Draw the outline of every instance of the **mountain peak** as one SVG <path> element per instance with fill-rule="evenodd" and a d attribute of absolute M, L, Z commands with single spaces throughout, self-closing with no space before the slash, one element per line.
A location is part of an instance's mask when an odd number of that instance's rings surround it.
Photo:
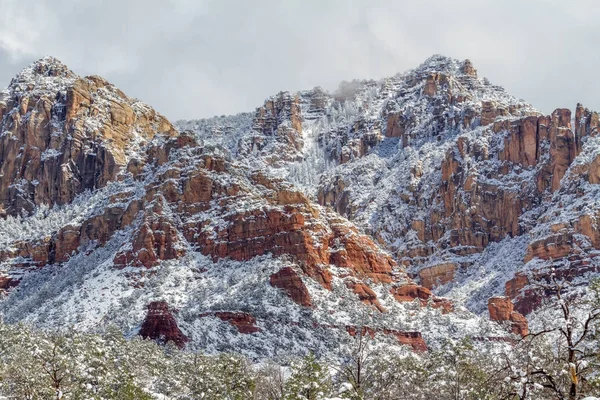
<path fill-rule="evenodd" d="M 444 73 L 452 75 L 468 75 L 477 78 L 477 72 L 469 58 L 462 61 L 440 54 L 434 54 L 425 60 L 420 66 L 415 69 L 415 72 L 422 74 L 437 73 Z"/>
<path fill-rule="evenodd" d="M 30 66 L 25 68 L 25 70 L 30 69 L 32 73 L 42 76 L 50 77 L 67 76 L 75 75 L 67 66 L 58 59 L 54 57 L 50 56 L 45 56 L 30 64 Z"/>
<path fill-rule="evenodd" d="M 11 91 L 17 92 L 32 91 L 65 91 L 68 86 L 79 77 L 59 60 L 56 57 L 46 56 L 32 63 L 26 67 L 13 78 L 8 88 Z"/>
<path fill-rule="evenodd" d="M 173 136 L 177 133 L 169 121 L 150 107 L 139 101 L 128 97 L 123 92 L 100 77 L 94 76 L 82 78 L 75 74 L 64 64 L 54 57 L 44 57 L 32 63 L 15 76 L 6 90 L 0 92 L 0 131 L 4 140 L 0 140 L 0 157 L 2 170 L 0 176 L 0 215 L 4 212 L 11 214 L 17 210 L 32 210 L 42 203 L 50 205 L 68 203 L 82 191 L 97 189 L 116 179 L 131 158 L 136 157 L 141 148 L 157 134 Z M 6 190 L 11 190 L 17 182 L 20 189 L 5 197 Z"/>

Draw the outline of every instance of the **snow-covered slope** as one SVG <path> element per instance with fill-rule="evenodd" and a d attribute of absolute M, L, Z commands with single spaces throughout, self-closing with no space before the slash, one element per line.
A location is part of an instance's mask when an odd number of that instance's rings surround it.
<path fill-rule="evenodd" d="M 529 313 L 542 302 L 545 294 L 535 292 L 530 283 L 546 279 L 553 273 L 583 285 L 600 270 L 597 251 L 600 247 L 598 217 L 598 115 L 579 105 L 572 117 L 570 110 L 558 109 L 550 116 L 544 116 L 530 105 L 481 78 L 468 60 L 462 62 L 441 56 L 433 56 L 416 69 L 381 81 L 357 81 L 342 84 L 338 92 L 330 94 L 318 89 L 296 93 L 282 93 L 267 100 L 264 106 L 257 108 L 251 123 L 246 113 L 242 125 L 239 118 L 178 122 L 179 129 L 190 129 L 203 141 L 221 146 L 241 163 L 257 165 L 294 183 L 320 203 L 349 218 L 394 254 L 416 280 L 479 314 L 486 315 L 488 298 L 498 295 L 510 296 L 522 313 Z M 217 139 L 206 126 L 226 132 Z"/>
<path fill-rule="evenodd" d="M 0 105 L 0 142 L 1 198 L 6 210 L 0 235 L 0 290 L 5 292 L 0 308 L 7 322 L 25 321 L 44 327 L 93 331 L 112 323 L 134 336 L 146 320 L 142 334 L 158 339 L 170 335 L 191 348 L 212 351 L 240 351 L 257 358 L 305 352 L 308 347 L 320 353 L 333 352 L 362 327 L 398 349 L 402 343 L 420 351 L 447 338 L 473 337 L 480 341 L 508 335 L 499 325 L 482 319 L 415 284 L 398 263 L 373 240 L 345 218 L 305 196 L 307 189 L 316 197 L 319 174 L 336 171 L 337 164 L 361 159 L 369 150 L 352 153 L 355 139 L 377 138 L 369 123 L 347 136 L 338 136 L 365 94 L 378 107 L 386 102 L 375 83 L 357 83 L 348 105 L 317 89 L 297 95 L 283 93 L 270 100 L 253 116 L 245 114 L 208 121 L 181 123 L 200 132 L 195 137 L 175 132 L 167 120 L 98 77 L 79 78 L 56 60 L 47 57 L 32 65 L 9 86 Z M 351 148 L 351 158 L 344 159 L 345 148 Z"/>

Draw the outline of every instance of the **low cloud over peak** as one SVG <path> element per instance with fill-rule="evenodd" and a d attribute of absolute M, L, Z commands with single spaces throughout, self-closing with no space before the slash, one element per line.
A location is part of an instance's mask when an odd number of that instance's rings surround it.
<path fill-rule="evenodd" d="M 600 31 L 596 22 L 600 16 L 600 7 L 594 1 L 578 0 L 567 2 L 535 0 L 527 3 L 511 0 L 502 2 L 461 0 L 453 1 L 304 1 L 300 2 L 256 1 L 118 1 L 90 2 L 58 0 L 0 0 L 0 86 L 5 86 L 22 67 L 47 54 L 55 56 L 80 75 L 100 74 L 128 93 L 152 105 L 171 119 L 196 118 L 254 110 L 264 98 L 281 90 L 298 90 L 321 86 L 332 90 L 343 80 L 358 78 L 381 78 L 416 67 L 426 58 L 437 53 L 460 59 L 470 58 L 481 74 L 547 113 L 557 107 L 574 107 L 578 101 L 591 108 L 600 109 L 600 83 L 595 79 L 600 59 L 595 47 Z"/>

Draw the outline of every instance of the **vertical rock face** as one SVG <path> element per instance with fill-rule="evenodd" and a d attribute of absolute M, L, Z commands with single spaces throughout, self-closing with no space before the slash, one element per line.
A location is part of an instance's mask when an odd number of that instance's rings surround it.
<path fill-rule="evenodd" d="M 494 125 L 494 130 L 506 129 L 510 134 L 504 138 L 504 147 L 499 156 L 500 160 L 522 165 L 526 167 L 530 167 L 536 165 L 540 151 L 539 147 L 540 145 L 538 133 L 538 122 L 541 118 L 545 122 L 547 117 L 540 117 L 532 116 L 520 120 L 501 122 Z"/>
<path fill-rule="evenodd" d="M 456 265 L 452 263 L 444 263 L 437 265 L 433 266 L 422 269 L 419 273 L 419 275 L 422 285 L 426 288 L 430 289 L 440 284 L 444 284 L 449 282 L 453 280 L 456 272 Z"/>
<path fill-rule="evenodd" d="M 175 135 L 175 130 L 169 122 L 144 104 L 130 99 L 119 90 L 100 77 L 80 78 L 54 58 L 44 58 L 21 72 L 9 85 L 7 100 L 1 103 L 0 130 L 4 134 L 0 138 L 0 204 L 6 214 L 15 215 L 23 210 L 31 211 L 39 204 L 68 204 L 78 193 L 103 187 L 110 181 L 115 180 L 121 168 L 126 165 L 130 152 L 142 142 L 150 139 L 157 133 Z"/>
<path fill-rule="evenodd" d="M 165 301 L 156 301 L 149 304 L 146 317 L 140 328 L 139 335 L 145 338 L 153 340 L 163 344 L 168 342 L 172 342 L 182 349 L 189 340 L 180 330 L 174 317 L 168 305 Z"/>
<path fill-rule="evenodd" d="M 403 137 L 406 131 L 406 126 L 407 122 L 405 118 L 403 117 L 401 113 L 390 113 L 387 118 L 386 129 L 386 137 Z"/>
<path fill-rule="evenodd" d="M 262 134 L 270 136 L 275 135 L 279 135 L 283 132 L 280 130 L 288 121 L 291 128 L 300 133 L 302 132 L 302 118 L 300 112 L 299 96 L 292 96 L 289 92 L 281 92 L 274 98 L 267 100 L 263 106 L 257 109 L 254 121 L 254 129 Z M 318 106 L 320 102 L 317 102 L 313 105 Z"/>
<path fill-rule="evenodd" d="M 578 138 L 582 138 L 588 136 L 593 137 L 598 134 L 598 129 L 600 125 L 600 118 L 598 112 L 591 111 L 583 106 L 582 104 L 578 103 L 576 107 L 575 116 L 575 133 Z M 579 153 L 582 148 L 578 148 Z"/>
<path fill-rule="evenodd" d="M 560 182 L 571 163 L 577 155 L 580 147 L 580 138 L 576 138 L 571 128 L 571 114 L 570 110 L 564 109 L 556 109 L 551 116 L 551 124 L 549 129 L 551 170 L 551 176 L 550 187 L 552 191 L 556 191 L 560 186 Z"/>
<path fill-rule="evenodd" d="M 590 214 L 580 209 L 573 210 L 574 219 L 566 225 L 550 223 L 556 214 L 541 217 L 546 207 L 553 207 L 548 200 L 551 193 L 563 194 L 578 192 L 577 196 L 584 196 L 579 181 L 580 177 L 591 183 L 599 182 L 597 169 L 598 157 L 585 157 L 579 162 L 575 162 L 597 129 L 597 116 L 579 105 L 576 112 L 575 129 L 571 127 L 571 112 L 567 109 L 557 109 L 549 116 L 528 116 L 521 118 L 498 118 L 503 115 L 486 116 L 486 109 L 493 106 L 484 104 L 482 110 L 482 122 L 487 124 L 482 138 L 472 134 L 459 136 L 446 152 L 440 166 L 441 184 L 431 199 L 415 199 L 415 212 L 421 214 L 405 229 L 414 231 L 417 241 L 400 252 L 405 264 L 419 264 L 438 252 L 461 257 L 482 252 L 492 243 L 526 234 L 536 227 L 531 222 L 531 215 L 537 215 L 543 223 L 549 223 L 548 233 L 533 235 L 523 259 L 524 264 L 536 259 L 555 263 L 559 260 L 568 260 L 571 265 L 565 276 L 572 276 L 577 268 L 580 274 L 595 270 L 586 259 L 586 242 L 577 234 L 583 234 L 595 249 L 600 245 L 600 237 L 594 210 Z M 421 284 L 429 288 L 452 281 L 458 270 L 446 263 L 417 269 Z M 519 297 L 516 303 L 520 310 L 530 312 L 533 305 L 540 302 Z M 421 208 L 419 204 L 438 204 L 428 210 Z"/>
<path fill-rule="evenodd" d="M 499 322 L 508 322 L 511 328 L 511 332 L 525 337 L 528 333 L 528 325 L 527 320 L 523 315 L 516 311 L 514 311 L 514 306 L 510 299 L 506 297 L 493 297 L 488 300 L 488 307 L 490 318 L 491 320 Z"/>
<path fill-rule="evenodd" d="M 132 244 L 132 248 L 118 253 L 113 261 L 115 266 L 119 268 L 129 266 L 150 268 L 157 265 L 160 260 L 170 260 L 179 258 L 183 256 L 185 252 L 178 242 L 178 231 L 167 218 L 159 217 L 151 222 L 146 222 L 140 227 Z"/>
<path fill-rule="evenodd" d="M 260 107 L 256 111 L 252 123 L 253 134 L 249 142 L 245 140 L 241 145 L 242 154 L 247 154 L 259 152 L 264 154 L 267 162 L 272 165 L 279 165 L 283 162 L 295 160 L 303 147 L 302 123 L 303 117 L 300 105 L 300 97 L 286 92 L 280 92 L 279 94 L 269 99 Z M 322 102 L 317 95 L 312 103 L 309 112 L 317 112 Z"/>

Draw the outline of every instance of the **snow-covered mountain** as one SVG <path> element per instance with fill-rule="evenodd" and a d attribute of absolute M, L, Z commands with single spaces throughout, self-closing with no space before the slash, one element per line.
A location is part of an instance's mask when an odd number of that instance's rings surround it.
<path fill-rule="evenodd" d="M 598 114 L 578 105 L 573 113 L 567 109 L 557 109 L 549 117 L 479 76 L 471 63 L 434 55 L 414 70 L 378 81 L 356 81 L 342 84 L 335 94 L 318 89 L 296 93 L 283 92 L 269 99 L 252 114 L 175 123 L 182 130 L 191 130 L 205 144 L 212 144 L 241 163 L 257 166 L 293 183 L 320 204 L 348 218 L 388 250 L 418 283 L 486 317 L 489 297 L 507 295 L 520 313 L 527 314 L 538 308 L 546 294 L 535 289 L 535 283 L 553 276 L 583 287 L 599 270 L 599 229 Z"/>
<path fill-rule="evenodd" d="M 396 190 L 407 183 L 402 180 L 391 185 L 394 176 L 402 178 L 403 153 L 434 148 L 423 168 L 435 182 L 436 160 L 443 161 L 458 133 L 476 128 L 482 100 L 494 99 L 513 116 L 535 114 L 535 110 L 473 77 L 468 65 L 437 58 L 418 70 L 383 82 L 354 82 L 332 96 L 319 89 L 297 94 L 282 93 L 269 100 L 255 113 L 179 124 L 180 131 L 150 107 L 126 95 L 100 77 L 79 77 L 54 58 L 43 58 L 21 72 L 0 95 L 0 203 L 3 207 L 0 234 L 0 310 L 7 322 L 25 321 L 41 327 L 97 331 L 113 323 L 129 335 L 137 334 L 209 351 L 239 351 L 257 358 L 302 353 L 309 348 L 322 354 L 336 351 L 350 337 L 363 330 L 396 348 L 406 344 L 419 352 L 448 338 L 471 337 L 481 341 L 510 335 L 500 326 L 432 293 L 408 275 L 402 244 L 408 245 L 415 235 L 403 230 L 402 214 L 418 210 L 390 202 Z M 347 185 L 347 209 L 329 187 L 332 178 Z M 453 108 L 437 102 L 438 94 L 455 87 Z M 376 234 L 376 227 L 395 215 L 399 220 Z M 463 83 L 447 77 L 460 69 Z M 523 321 L 514 321 L 512 326 L 522 333 Z M 385 246 L 403 261 L 399 264 Z M 474 113 L 470 121 L 460 116 Z"/>

